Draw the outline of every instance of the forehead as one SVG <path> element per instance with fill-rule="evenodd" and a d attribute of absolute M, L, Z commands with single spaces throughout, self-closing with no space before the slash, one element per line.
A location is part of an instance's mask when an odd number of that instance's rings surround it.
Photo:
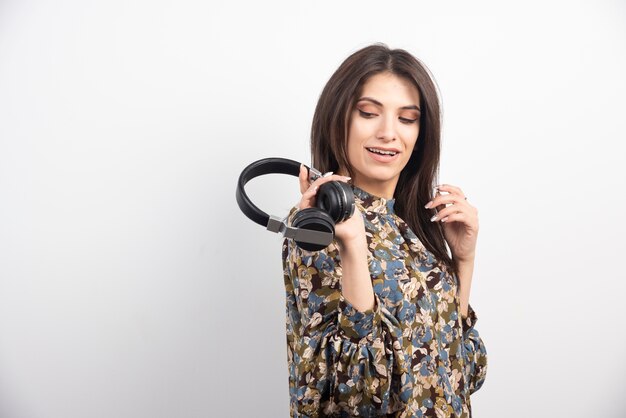
<path fill-rule="evenodd" d="M 417 88 L 408 80 L 391 73 L 387 72 L 377 74 L 369 78 L 364 84 L 362 89 L 361 96 L 367 96 L 375 99 L 387 106 L 399 107 L 409 105 L 419 105 L 419 101 L 420 97 Z"/>

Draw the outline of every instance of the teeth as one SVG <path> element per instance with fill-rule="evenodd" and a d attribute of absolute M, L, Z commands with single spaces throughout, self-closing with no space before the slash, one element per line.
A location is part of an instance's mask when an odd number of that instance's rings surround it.
<path fill-rule="evenodd" d="M 369 151 L 384 155 L 389 155 L 393 156 L 396 155 L 396 152 L 390 151 L 385 151 L 372 148 L 367 148 Z"/>

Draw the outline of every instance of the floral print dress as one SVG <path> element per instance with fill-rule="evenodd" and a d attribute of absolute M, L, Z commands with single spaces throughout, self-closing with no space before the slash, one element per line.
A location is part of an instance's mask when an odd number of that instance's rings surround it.
<path fill-rule="evenodd" d="M 470 395 L 483 385 L 487 369 L 487 355 L 484 343 L 475 327 L 477 316 L 470 304 L 467 318 L 460 317 L 460 300 L 457 293 L 458 278 L 436 260 L 393 209 L 395 199 L 379 198 L 353 185 L 356 207 L 364 218 L 367 242 L 369 247 L 368 263 L 375 296 L 374 308 L 365 312 L 357 311 L 341 294 L 341 260 L 335 240 L 325 250 L 309 251 L 298 248 L 292 239 L 285 239 L 282 248 L 284 279 L 286 294 L 286 323 L 291 417 L 429 417 L 445 418 L 456 417 L 471 418 Z M 289 221 L 297 211 L 294 206 L 289 215 Z"/>

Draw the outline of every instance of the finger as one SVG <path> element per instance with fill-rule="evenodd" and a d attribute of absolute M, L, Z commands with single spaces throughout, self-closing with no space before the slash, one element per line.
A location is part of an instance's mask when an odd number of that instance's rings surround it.
<path fill-rule="evenodd" d="M 459 210 L 459 208 L 455 206 L 449 206 L 437 212 L 437 214 L 432 217 L 431 218 L 431 222 L 440 221 L 446 218 L 446 217 L 450 217 L 457 214 L 463 214 L 465 210 Z"/>
<path fill-rule="evenodd" d="M 439 190 L 438 188 L 435 196 L 435 200 L 438 202 L 441 202 L 443 196 Z M 436 207 L 437 213 L 441 212 L 442 210 L 446 208 L 446 207 L 445 203 L 439 203 Z"/>
<path fill-rule="evenodd" d="M 429 203 L 431 203 L 430 208 L 436 207 L 439 211 L 441 206 L 446 207 L 445 205 L 450 204 L 455 204 L 459 205 L 468 204 L 466 200 L 461 198 L 455 194 L 448 194 L 444 195 L 437 192 L 435 196 Z"/>
<path fill-rule="evenodd" d="M 305 192 L 303 195 L 303 197 L 305 197 L 310 198 L 316 194 L 319 189 L 319 186 L 315 186 L 311 185 Z"/>
<path fill-rule="evenodd" d="M 446 191 L 446 192 L 460 196 L 461 200 L 462 199 L 466 198 L 462 190 L 458 187 L 452 185 L 446 184 L 441 184 L 437 186 L 438 191 L 439 190 Z"/>
<path fill-rule="evenodd" d="M 451 222 L 455 222 L 462 221 L 467 218 L 466 214 L 465 214 L 461 212 L 457 212 L 444 217 L 440 221 L 446 223 Z"/>
<path fill-rule="evenodd" d="M 307 190 L 305 191 L 298 206 L 299 209 L 303 209 L 305 208 L 312 207 L 313 206 L 315 201 L 315 197 L 319 188 L 318 186 L 312 186 Z"/>
<path fill-rule="evenodd" d="M 341 181 L 346 182 L 352 178 L 344 176 L 333 174 L 326 177 L 321 177 L 314 181 L 311 185 L 316 186 L 320 186 L 325 183 L 332 181 Z"/>
<path fill-rule="evenodd" d="M 309 207 L 313 207 L 315 204 L 315 196 L 320 187 L 325 183 L 332 181 L 341 181 L 346 182 L 351 178 L 346 176 L 334 175 L 329 175 L 326 177 L 321 177 L 316 180 L 310 184 L 308 184 L 303 193 L 299 209 L 301 209 Z M 301 190 L 302 192 L 302 185 Z"/>
<path fill-rule="evenodd" d="M 300 166 L 299 179 L 300 187 L 300 191 L 303 195 L 306 192 L 310 185 L 309 186 L 308 175 L 308 171 L 304 165 L 305 164 L 301 164 Z"/>

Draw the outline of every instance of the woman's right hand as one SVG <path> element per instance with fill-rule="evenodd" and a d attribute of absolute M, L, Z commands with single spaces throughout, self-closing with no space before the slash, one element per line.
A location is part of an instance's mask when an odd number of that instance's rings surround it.
<path fill-rule="evenodd" d="M 365 228 L 361 211 L 356 207 L 351 217 L 344 221 L 335 225 L 335 237 L 339 243 L 340 249 L 345 249 L 354 246 L 361 246 L 366 245 Z M 302 196 L 298 206 L 298 210 L 311 207 L 315 207 L 316 202 L 317 192 L 322 184 L 331 181 L 341 181 L 346 182 L 351 178 L 334 174 L 316 179 L 313 183 L 309 183 L 308 175 L 308 171 L 305 166 L 301 164 L 299 176 L 300 189 Z"/>

